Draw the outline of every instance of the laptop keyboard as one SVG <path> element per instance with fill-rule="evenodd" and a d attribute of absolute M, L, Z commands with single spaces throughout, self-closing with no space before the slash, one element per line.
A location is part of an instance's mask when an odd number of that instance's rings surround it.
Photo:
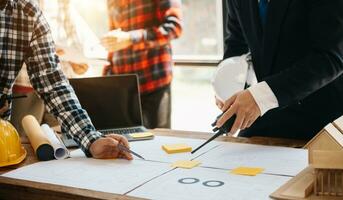
<path fill-rule="evenodd" d="M 125 134 L 138 133 L 142 132 L 146 132 L 146 129 L 145 129 L 141 127 L 138 127 L 134 128 L 128 128 L 112 129 L 98 131 L 106 135 L 107 134 L 121 134 L 119 135 Z M 68 133 L 67 135 L 63 134 L 64 135 L 65 135 L 67 139 L 72 139 L 72 138 Z"/>
<path fill-rule="evenodd" d="M 126 138 L 130 141 L 134 141 L 145 140 L 143 139 L 135 139 L 129 136 L 129 134 L 134 133 L 146 132 L 148 130 L 143 127 L 132 127 L 130 128 L 111 129 L 98 131 L 106 135 L 107 134 L 112 134 L 112 133 L 116 134 L 125 135 Z M 62 138 L 61 138 L 64 143 L 66 147 L 76 147 L 78 146 L 75 141 L 71 138 L 71 136 L 64 134 L 62 134 Z M 144 138 L 147 139 L 153 139 L 151 138 Z"/>
<path fill-rule="evenodd" d="M 128 134 L 141 132 L 145 132 L 146 130 L 140 127 L 136 127 L 138 128 L 125 128 L 117 129 L 101 130 L 100 132 L 106 135 L 107 134 L 112 134 L 112 133 L 124 135 L 122 134 Z"/>

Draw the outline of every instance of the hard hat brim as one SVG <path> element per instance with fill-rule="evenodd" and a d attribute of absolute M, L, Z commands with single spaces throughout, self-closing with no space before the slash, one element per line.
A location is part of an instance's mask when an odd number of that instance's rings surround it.
<path fill-rule="evenodd" d="M 0 167 L 10 166 L 11 165 L 15 165 L 20 163 L 26 158 L 27 154 L 27 152 L 24 147 L 21 147 L 21 155 L 15 160 L 8 162 L 4 162 L 0 163 Z"/>

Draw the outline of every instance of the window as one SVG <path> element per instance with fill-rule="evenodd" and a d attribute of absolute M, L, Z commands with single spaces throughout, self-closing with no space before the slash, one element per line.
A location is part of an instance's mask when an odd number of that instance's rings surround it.
<path fill-rule="evenodd" d="M 174 57 L 177 63 L 181 62 L 185 62 L 189 64 L 193 62 L 192 66 L 197 66 L 198 64 L 205 65 L 205 67 L 193 67 L 177 65 L 174 69 L 174 79 L 172 87 L 172 95 L 173 99 L 172 110 L 172 128 L 179 130 L 198 131 L 211 132 L 212 128 L 211 125 L 220 111 L 215 105 L 214 92 L 211 84 L 211 80 L 216 69 L 215 67 L 206 67 L 206 63 L 215 63 L 222 59 L 223 53 L 223 27 L 222 0 L 183 0 L 184 30 L 181 38 L 173 42 L 173 47 Z"/>
<path fill-rule="evenodd" d="M 108 32 L 109 28 L 108 27 L 108 19 L 107 4 L 107 0 L 71 0 L 73 6 L 87 23 L 92 31 L 94 32 L 97 37 L 101 37 L 103 35 Z"/>
<path fill-rule="evenodd" d="M 223 25 L 222 4 L 222 0 L 182 0 L 183 15 L 183 19 L 184 29 L 182 37 L 180 39 L 173 41 L 173 49 L 175 60 L 201 61 L 212 60 L 221 60 L 223 53 Z"/>
<path fill-rule="evenodd" d="M 211 125 L 219 114 L 220 110 L 215 105 L 215 97 L 213 89 L 212 90 L 211 80 L 216 69 L 215 67 L 174 67 L 174 79 L 172 85 L 172 128 L 178 130 L 209 132 L 213 131 Z"/>
<path fill-rule="evenodd" d="M 222 0 L 183 0 L 183 20 L 184 28 L 182 37 L 180 39 L 173 41 L 173 52 L 176 63 L 185 62 L 192 62 L 196 66 L 198 63 L 217 62 L 222 59 L 223 51 L 223 27 Z M 215 67 L 189 67 L 177 65 L 174 70 L 174 79 L 172 87 L 172 95 L 173 99 L 172 112 L 172 129 L 199 131 L 211 131 L 210 125 L 213 121 L 219 112 L 214 103 L 214 95 L 211 83 L 211 79 L 215 70 Z M 99 47 L 98 38 L 108 31 L 107 6 L 107 0 L 70 0 L 72 17 L 76 22 L 75 28 L 83 46 L 84 53 L 88 56 L 105 58 L 106 54 Z M 58 23 L 58 17 L 62 14 L 58 12 L 58 2 L 67 0 L 41 0 L 44 4 L 45 14 L 50 18 L 49 22 L 55 35 L 62 38 L 65 34 Z M 61 39 L 62 42 L 66 39 Z"/>
<path fill-rule="evenodd" d="M 222 21 L 223 17 L 222 12 L 222 0 L 208 1 L 210 0 L 183 0 L 182 2 L 184 30 L 181 38 L 177 40 L 173 41 L 173 46 L 174 56 L 176 60 L 189 60 L 193 61 L 200 60 L 221 60 L 223 53 L 223 30 Z M 98 37 L 99 37 L 108 31 L 108 24 L 107 15 L 106 0 L 71 0 L 74 7 L 83 18 Z M 89 14 L 89 8 L 92 8 L 92 15 Z"/>
<path fill-rule="evenodd" d="M 182 0 L 183 18 L 183 22 L 184 28 L 182 37 L 177 40 L 173 41 L 173 47 L 174 57 L 176 61 L 201 61 L 212 60 L 217 61 L 221 59 L 223 54 L 223 29 L 222 0 Z M 72 9 L 75 9 L 77 14 L 81 16 L 83 20 L 87 23 L 89 29 L 98 37 L 100 37 L 108 31 L 107 4 L 107 0 L 70 0 L 72 5 Z M 49 1 L 50 9 L 48 10 L 54 10 L 51 8 L 58 6 L 53 4 L 53 1 Z"/>

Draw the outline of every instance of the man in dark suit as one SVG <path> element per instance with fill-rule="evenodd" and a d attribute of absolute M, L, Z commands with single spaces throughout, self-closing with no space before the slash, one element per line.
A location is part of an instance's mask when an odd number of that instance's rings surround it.
<path fill-rule="evenodd" d="M 228 6 L 228 21 L 227 26 L 229 34 L 225 41 L 227 46 L 224 58 L 241 55 L 250 52 L 252 57 L 253 66 L 258 82 L 249 88 L 234 95 L 223 103 L 217 99 L 217 104 L 225 113 L 218 122 L 216 126 L 220 126 L 235 113 L 237 118 L 230 132 L 233 133 L 240 129 L 240 136 L 257 136 L 278 137 L 302 139 L 310 139 L 326 125 L 343 114 L 343 0 L 227 0 Z"/>

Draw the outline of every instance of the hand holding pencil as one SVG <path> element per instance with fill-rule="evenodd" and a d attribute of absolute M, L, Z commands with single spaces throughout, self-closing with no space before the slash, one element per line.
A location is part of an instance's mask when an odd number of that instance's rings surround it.
<path fill-rule="evenodd" d="M 109 134 L 100 138 L 92 143 L 89 150 L 93 157 L 97 159 L 106 159 L 121 158 L 123 159 L 132 160 L 133 158 L 130 152 L 124 150 L 120 147 L 122 146 L 128 149 L 130 148 L 127 139 L 123 136 L 115 134 Z"/>

